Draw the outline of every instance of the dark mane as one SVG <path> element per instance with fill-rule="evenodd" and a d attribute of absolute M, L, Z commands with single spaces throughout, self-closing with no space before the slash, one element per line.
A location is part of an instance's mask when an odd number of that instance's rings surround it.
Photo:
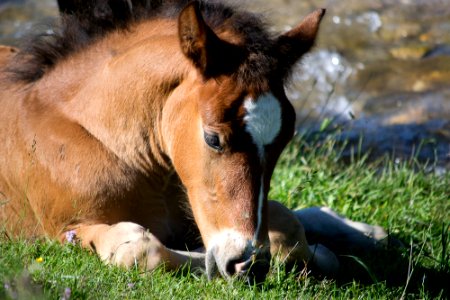
<path fill-rule="evenodd" d="M 38 80 L 49 70 L 59 62 L 73 53 L 81 50 L 112 31 L 117 30 L 126 30 L 136 22 L 157 17 L 176 18 L 183 7 L 190 1 L 186 0 L 87 0 L 58 0 L 60 12 L 60 18 L 52 29 L 31 38 L 22 48 L 10 68 L 13 78 L 17 80 L 30 83 Z M 214 29 L 225 24 L 244 38 L 244 43 L 248 57 L 239 71 L 242 82 L 251 78 L 256 78 L 271 71 L 274 63 L 268 54 L 273 43 L 260 18 L 250 13 L 239 11 L 232 7 L 215 1 L 207 1 L 200 1 L 200 7 L 208 24 Z"/>

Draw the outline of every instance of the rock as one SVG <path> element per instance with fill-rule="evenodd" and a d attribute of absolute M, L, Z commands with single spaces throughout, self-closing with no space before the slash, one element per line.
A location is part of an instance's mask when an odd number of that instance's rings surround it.
<path fill-rule="evenodd" d="M 427 47 L 423 45 L 420 45 L 416 46 L 403 46 L 391 48 L 390 51 L 389 51 L 394 58 L 399 59 L 405 60 L 412 59 L 418 59 L 422 58 L 427 51 Z"/>
<path fill-rule="evenodd" d="M 422 56 L 422 58 L 430 58 L 440 56 L 450 56 L 450 44 L 439 44 L 441 45 L 437 45 L 433 48 L 425 52 Z"/>

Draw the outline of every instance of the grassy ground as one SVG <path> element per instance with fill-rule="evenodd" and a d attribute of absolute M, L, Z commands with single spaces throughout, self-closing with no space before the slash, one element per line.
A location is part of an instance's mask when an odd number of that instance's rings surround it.
<path fill-rule="evenodd" d="M 416 299 L 448 298 L 445 289 L 450 269 L 449 255 L 450 197 L 450 174 L 440 176 L 424 172 L 425 168 L 415 165 L 413 160 L 407 163 L 394 164 L 388 161 L 367 163 L 363 158 L 345 165 L 339 160 L 330 140 L 320 147 L 312 147 L 295 141 L 286 150 L 273 177 L 270 198 L 279 200 L 291 208 L 326 205 L 355 220 L 381 225 L 407 245 L 403 250 L 393 251 L 378 257 L 363 257 L 359 260 L 349 258 L 355 264 L 347 269 L 352 272 L 359 267 L 360 281 L 349 278 L 342 280 L 317 279 L 307 274 L 296 274 L 285 272 L 282 265 L 274 264 L 266 282 L 258 287 L 251 287 L 239 281 L 227 281 L 220 279 L 208 282 L 205 276 L 187 272 L 167 273 L 160 269 L 150 273 L 143 273 L 138 270 L 126 271 L 116 267 L 106 266 L 96 257 L 74 245 L 60 245 L 54 242 L 45 240 L 33 242 L 11 241 L 6 236 L 0 237 L 0 298 L 37 299 L 164 299 L 180 298 L 197 299 L 201 298 L 222 299 L 322 299 L 326 298 L 345 299 L 397 299 L 402 297 Z"/>

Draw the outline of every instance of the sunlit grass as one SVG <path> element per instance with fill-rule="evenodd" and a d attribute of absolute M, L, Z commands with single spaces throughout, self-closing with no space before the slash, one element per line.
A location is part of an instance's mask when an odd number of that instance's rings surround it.
<path fill-rule="evenodd" d="M 136 269 L 126 271 L 118 267 L 106 266 L 94 255 L 73 245 L 61 245 L 53 241 L 43 240 L 33 242 L 17 241 L 1 236 L 0 241 L 0 299 L 7 298 L 29 299 L 33 297 L 37 298 L 105 299 L 173 299 L 177 298 L 198 299 L 385 299 L 397 299 L 401 297 L 427 299 L 437 297 L 445 298 L 439 284 L 431 290 L 425 285 L 418 284 L 405 291 L 407 277 L 397 280 L 403 284 L 391 286 L 377 272 L 377 283 L 352 281 L 340 282 L 327 279 L 320 280 L 304 274 L 300 275 L 285 272 L 282 265 L 274 264 L 266 282 L 258 287 L 251 287 L 242 282 L 219 279 L 209 282 L 204 275 L 186 272 L 168 273 L 161 268 L 151 273 L 146 273 Z M 410 262 L 413 273 L 424 267 L 444 274 L 450 270 L 448 250 L 449 246 L 450 174 L 439 176 L 425 171 L 413 163 L 368 162 L 361 158 L 345 165 L 338 157 L 339 150 L 331 139 L 322 141 L 320 146 L 303 143 L 298 138 L 285 150 L 273 177 L 270 198 L 279 200 L 292 209 L 314 206 L 329 206 L 338 212 L 353 219 L 382 226 L 405 243 L 404 259 Z M 390 266 L 377 266 L 383 268 Z"/>

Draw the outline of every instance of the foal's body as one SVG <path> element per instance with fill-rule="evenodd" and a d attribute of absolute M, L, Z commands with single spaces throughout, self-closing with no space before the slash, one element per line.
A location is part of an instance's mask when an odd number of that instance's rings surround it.
<path fill-rule="evenodd" d="M 19 223 L 18 229 L 26 235 L 44 233 L 56 237 L 73 224 L 86 221 L 112 224 L 124 220 L 131 220 L 149 229 L 163 241 L 169 243 L 186 228 L 179 216 L 184 213 L 178 202 L 183 201 L 184 192 L 167 156 L 161 138 L 165 134 L 160 121 L 164 103 L 172 83 L 185 76 L 187 62 L 180 53 L 176 33 L 176 22 L 151 21 L 138 26 L 147 28 L 134 30 L 124 36 L 118 33 L 83 52 L 75 54 L 59 64 L 37 84 L 18 83 L 0 91 L 1 106 L 6 108 L 0 112 L 4 125 L 0 128 L 2 136 L 9 136 L 1 156 L 5 161 L 0 165 L 2 177 L 10 179 L 8 185 L 2 181 L 2 191 L 9 187 L 19 193 L 14 199 L 26 195 L 31 201 L 24 203 L 33 213 L 26 216 L 34 226 L 24 227 L 20 218 L 11 217 Z M 150 51 L 133 62 L 135 52 L 150 49 L 159 49 L 161 38 L 165 40 L 163 51 Z M 156 62 L 173 60 L 177 59 L 176 70 Z M 113 100 L 124 88 L 128 89 L 127 99 Z M 142 94 L 144 84 L 154 86 L 151 94 Z M 122 72 L 123 64 L 132 70 L 133 74 Z M 46 215 L 42 221 L 33 219 L 40 215 Z M 148 128 L 153 128 L 155 134 L 148 133 Z M 149 33 L 150 37 L 142 36 L 141 32 Z M 6 208 L 7 214 L 11 212 L 9 204 Z M 15 211 L 21 213 L 19 207 Z"/>
<path fill-rule="evenodd" d="M 254 261 L 253 276 L 266 276 L 268 251 L 290 257 L 289 261 L 301 263 L 310 261 L 326 273 L 336 271 L 336 258 L 325 248 L 315 254 L 309 249 L 300 219 L 304 218 L 309 225 L 315 223 L 300 213 L 296 215 L 278 203 L 266 201 L 271 174 L 277 158 L 292 135 L 294 122 L 293 110 L 284 95 L 282 82 L 288 65 L 269 71 L 277 74 L 272 79 L 260 78 L 251 84 L 236 83 L 232 73 L 242 68 L 241 56 L 251 55 L 236 46 L 245 43 L 245 38 L 223 26 L 216 26 L 214 34 L 205 23 L 195 2 L 183 10 L 178 20 L 172 17 L 153 17 L 132 24 L 127 29 L 112 30 L 79 51 L 74 51 L 31 80 L 13 80 L 9 71 L 0 72 L 0 137 L 3 142 L 0 148 L 0 221 L 9 233 L 28 236 L 48 236 L 64 240 L 75 235 L 82 245 L 95 251 L 107 262 L 128 266 L 139 263 L 142 268 L 151 269 L 164 262 L 171 269 L 190 261 L 195 266 L 205 266 L 205 254 L 181 251 L 206 246 L 206 267 L 210 277 L 217 270 L 226 277 L 247 272 L 250 267 L 248 261 Z M 312 46 L 323 11 L 316 11 L 297 27 L 279 39 L 280 63 L 292 64 Z M 264 103 L 280 110 L 279 128 L 269 128 L 257 139 L 252 118 L 261 114 L 270 117 L 257 103 Z M 15 58 L 17 50 L 4 46 L 0 51 L 0 65 L 9 66 L 20 63 Z M 348 234 L 348 224 L 331 222 L 336 230 Z M 63 13 L 76 15 L 72 7 L 62 7 Z M 323 215 L 338 221 L 337 215 L 325 211 Z M 357 233 L 362 236 L 374 228 L 365 227 Z M 231 50 L 219 54 L 210 53 L 226 47 Z M 301 52 L 296 55 L 288 55 L 289 48 Z M 221 63 L 227 55 L 233 55 L 228 63 Z"/>
<path fill-rule="evenodd" d="M 130 235 L 112 232 L 107 236 L 111 224 L 128 221 L 120 226 L 122 231 L 141 231 L 146 228 L 165 246 L 178 249 L 197 248 L 201 246 L 198 230 L 189 213 L 185 191 L 167 156 L 161 139 L 164 134 L 160 121 L 167 94 L 172 84 L 184 76 L 189 66 L 179 48 L 176 32 L 176 21 L 154 20 L 141 24 L 125 36 L 117 32 L 86 51 L 75 55 L 57 65 L 38 85 L 18 83 L 0 90 L 0 118 L 3 122 L 0 132 L 0 136 L 8 137 L 0 151 L 0 190 L 6 203 L 0 212 L 2 224 L 7 223 L 7 229 L 19 235 L 32 236 L 46 235 L 62 239 L 67 231 L 76 229 L 77 236 L 86 247 L 94 247 L 104 259 L 126 240 L 130 239 Z M 136 52 L 160 48 L 161 39 L 165 41 L 163 50 L 149 52 L 142 56 L 147 59 L 133 61 Z M 125 88 L 130 92 L 121 104 L 111 100 Z M 6 64 L 12 57 L 10 48 L 5 48 L 2 58 Z M 152 94 L 142 95 L 143 85 L 153 85 Z M 134 71 L 133 75 L 115 70 L 123 68 L 123 63 Z M 168 61 L 176 59 L 176 68 L 155 62 Z M 128 258 L 122 258 L 116 263 L 129 265 Z M 148 127 L 153 128 L 155 134 L 146 132 Z M 93 102 L 92 95 L 99 95 Z M 158 251 L 160 246 L 157 242 L 155 247 Z M 163 76 L 154 78 L 155 73 Z M 135 107 L 145 108 L 142 112 Z M 131 259 L 134 254 L 127 253 Z M 112 243 L 102 246 L 103 242 Z"/>

